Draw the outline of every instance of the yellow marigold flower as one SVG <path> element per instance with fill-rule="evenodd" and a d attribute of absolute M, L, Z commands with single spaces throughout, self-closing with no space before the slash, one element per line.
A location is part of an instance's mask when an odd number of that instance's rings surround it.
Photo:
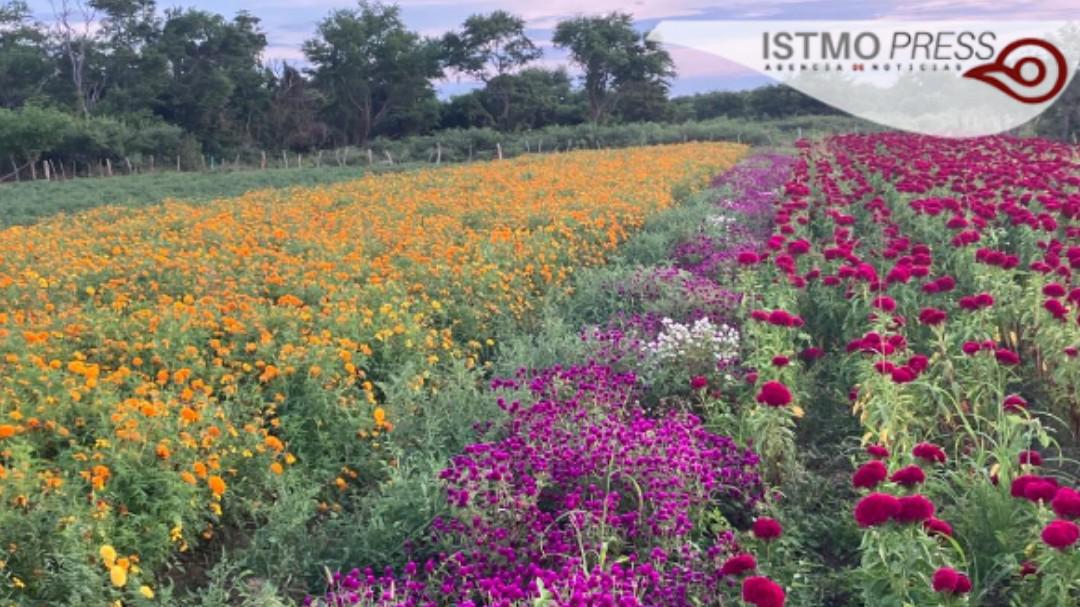
<path fill-rule="evenodd" d="M 270 466 L 270 470 L 276 475 L 280 475 L 283 474 L 284 468 L 280 462 L 273 462 Z"/>
<path fill-rule="evenodd" d="M 114 565 L 110 567 L 110 578 L 112 585 L 119 588 L 125 586 L 127 582 L 127 571 L 119 565 Z"/>
<path fill-rule="evenodd" d="M 115 564 L 117 554 L 114 548 L 108 544 L 100 546 L 99 555 L 106 566 L 111 567 Z"/>
<path fill-rule="evenodd" d="M 153 599 L 155 595 L 152 589 L 147 585 L 143 585 L 139 587 L 139 592 L 145 599 Z"/>

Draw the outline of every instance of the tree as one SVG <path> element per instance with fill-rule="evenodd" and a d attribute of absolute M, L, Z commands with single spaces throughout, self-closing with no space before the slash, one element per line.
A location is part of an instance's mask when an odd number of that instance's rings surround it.
<path fill-rule="evenodd" d="M 651 83 L 657 90 L 662 89 L 666 98 L 668 80 L 674 76 L 673 63 L 669 54 L 656 43 L 633 29 L 630 14 L 612 13 L 606 16 L 592 17 L 580 17 L 558 23 L 552 40 L 556 45 L 569 51 L 573 62 L 582 67 L 585 92 L 589 103 L 590 119 L 595 123 L 601 122 L 618 101 L 620 95 L 635 88 L 640 89 L 643 83 Z"/>
<path fill-rule="evenodd" d="M 317 113 L 322 100 L 318 92 L 313 89 L 300 71 L 286 63 L 280 65 L 280 75 L 275 75 L 271 83 L 271 99 L 264 139 L 273 147 L 282 147 L 300 151 L 311 149 L 326 144 L 328 137 L 328 128 L 324 123 L 318 120 Z"/>
<path fill-rule="evenodd" d="M 512 73 L 542 56 L 542 51 L 526 36 L 524 20 L 505 11 L 498 10 L 486 15 L 474 14 L 465 20 L 462 31 L 449 33 L 442 39 L 447 51 L 449 66 L 474 78 L 483 83 L 488 91 L 499 99 L 499 109 L 492 119 L 493 123 L 505 128 L 509 118 L 513 84 Z"/>
<path fill-rule="evenodd" d="M 0 108 L 15 108 L 41 95 L 46 84 L 55 72 L 46 48 L 46 37 L 39 25 L 32 22 L 28 5 L 20 0 L 14 0 L 0 5 L 0 83 Z"/>
<path fill-rule="evenodd" d="M 429 106 L 435 94 L 429 79 L 441 76 L 441 45 L 406 29 L 401 19 L 398 7 L 360 1 L 359 8 L 335 10 L 319 24 L 316 38 L 306 41 L 303 46 L 304 53 L 313 66 L 309 71 L 314 84 L 326 99 L 325 113 L 330 123 L 340 128 L 349 142 L 364 144 L 385 121 L 398 120 L 412 108 Z"/>
<path fill-rule="evenodd" d="M 153 0 L 91 0 L 90 6 L 101 15 L 97 36 L 100 52 L 96 58 L 101 70 L 106 76 L 99 107 L 103 113 L 120 115 L 149 114 L 157 99 L 168 87 L 168 66 L 158 43 L 162 34 L 162 24 Z"/>
<path fill-rule="evenodd" d="M 169 82 L 158 100 L 156 110 L 163 118 L 193 134 L 213 152 L 250 141 L 255 123 L 269 103 L 268 73 L 261 63 L 261 55 L 266 45 L 266 38 L 258 26 L 260 20 L 242 11 L 230 22 L 219 15 L 197 10 L 169 10 L 157 48 L 169 66 Z"/>
<path fill-rule="evenodd" d="M 89 117 L 100 97 L 104 86 L 104 74 L 92 69 L 100 34 L 97 9 L 91 4 L 82 0 L 60 0 L 59 6 L 54 9 L 55 31 L 65 63 L 65 69 L 73 87 L 73 95 L 77 110 L 84 117 Z"/>

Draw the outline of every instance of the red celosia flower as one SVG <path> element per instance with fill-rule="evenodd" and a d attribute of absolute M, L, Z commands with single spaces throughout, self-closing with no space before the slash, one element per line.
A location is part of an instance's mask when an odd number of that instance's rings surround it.
<path fill-rule="evenodd" d="M 745 380 L 748 384 L 752 385 L 756 383 L 758 379 L 758 373 L 753 371 L 746 373 Z"/>
<path fill-rule="evenodd" d="M 866 447 L 866 452 L 871 456 L 875 458 L 882 459 L 889 457 L 889 452 L 887 448 L 881 445 L 873 444 Z"/>
<path fill-rule="evenodd" d="M 1035 466 L 1041 466 L 1043 463 L 1043 459 L 1040 453 L 1034 450 L 1027 450 L 1020 452 L 1018 459 L 1020 464 Z"/>
<path fill-rule="evenodd" d="M 709 382 L 707 378 L 699 375 L 691 377 L 690 382 L 691 388 L 694 390 L 699 390 L 707 387 Z"/>
<path fill-rule="evenodd" d="M 900 523 L 912 523 L 925 521 L 931 518 L 935 511 L 935 507 L 932 501 L 922 495 L 918 495 L 905 496 L 898 498 L 899 510 L 893 515 L 894 520 Z"/>
<path fill-rule="evenodd" d="M 1050 522 L 1044 528 L 1041 534 L 1043 542 L 1056 549 L 1063 550 L 1075 544 L 1080 538 L 1080 527 L 1071 521 L 1058 519 Z"/>
<path fill-rule="evenodd" d="M 900 366 L 892 369 L 890 374 L 893 382 L 899 384 L 909 383 L 917 378 L 917 372 L 908 366 Z"/>
<path fill-rule="evenodd" d="M 1000 348 L 995 351 L 995 357 L 1000 364 L 1011 366 L 1018 365 L 1020 362 L 1020 358 L 1018 354 L 1009 350 L 1002 348 Z"/>
<path fill-rule="evenodd" d="M 885 465 L 880 460 L 872 460 L 859 467 L 853 475 L 852 480 L 853 487 L 871 489 L 875 487 L 886 478 L 888 473 Z"/>
<path fill-rule="evenodd" d="M 935 517 L 931 517 L 924 522 L 924 528 L 929 535 L 936 535 L 953 536 L 953 529 L 949 523 Z"/>
<path fill-rule="evenodd" d="M 976 354 L 981 350 L 981 346 L 978 342 L 968 341 L 963 344 L 961 348 L 964 353 L 968 355 L 972 355 Z"/>
<path fill-rule="evenodd" d="M 788 365 L 790 361 L 788 357 L 781 355 L 777 355 L 772 360 L 772 364 L 777 367 L 783 367 Z"/>
<path fill-rule="evenodd" d="M 1031 561 L 1023 561 L 1020 566 L 1019 574 L 1022 577 L 1038 574 L 1038 568 L 1036 564 Z"/>
<path fill-rule="evenodd" d="M 928 443 L 924 442 L 919 444 L 914 447 L 912 453 L 916 457 L 931 463 L 944 463 L 947 458 L 944 450 L 940 447 L 932 443 Z"/>
<path fill-rule="evenodd" d="M 800 352 L 799 356 L 801 360 L 808 362 L 822 358 L 825 354 L 824 350 L 814 347 L 807 347 Z"/>
<path fill-rule="evenodd" d="M 784 607 L 786 598 L 783 588 L 769 578 L 761 576 L 754 576 L 744 579 L 742 587 L 742 600 L 756 607 Z"/>
<path fill-rule="evenodd" d="M 1051 506 L 1054 512 L 1060 517 L 1064 519 L 1076 519 L 1080 518 L 1080 493 L 1071 488 L 1060 488 L 1055 495 L 1051 502 Z"/>
<path fill-rule="evenodd" d="M 761 517 L 756 519 L 752 526 L 751 531 L 756 538 L 766 541 L 770 541 L 778 538 L 782 535 L 783 531 L 782 525 L 774 519 L 767 517 Z"/>
<path fill-rule="evenodd" d="M 763 384 L 760 391 L 756 397 L 757 402 L 765 404 L 769 406 L 778 407 L 788 405 L 792 400 L 792 395 L 787 386 L 778 381 L 768 381 Z"/>
<path fill-rule="evenodd" d="M 887 523 L 899 510 L 899 500 L 894 496 L 882 493 L 872 493 L 859 500 L 854 509 L 854 517 L 859 527 L 869 527 L 881 525 Z"/>
<path fill-rule="evenodd" d="M 1073 358 L 1077 357 L 1080 352 L 1079 348 L 1071 346 L 1067 346 L 1069 347 L 1064 348 L 1064 352 L 1068 357 Z"/>
<path fill-rule="evenodd" d="M 739 554 L 726 560 L 721 567 L 720 572 L 723 575 L 740 575 L 748 571 L 754 570 L 757 565 L 755 557 L 750 554 Z"/>
<path fill-rule="evenodd" d="M 1017 394 L 1013 394 L 1006 397 L 1003 402 L 1003 407 L 1005 411 L 1012 412 L 1018 412 L 1027 408 L 1028 404 L 1024 398 Z"/>

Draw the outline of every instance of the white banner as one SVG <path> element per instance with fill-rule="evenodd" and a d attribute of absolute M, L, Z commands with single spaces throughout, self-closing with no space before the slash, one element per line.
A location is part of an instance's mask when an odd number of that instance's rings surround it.
<path fill-rule="evenodd" d="M 693 21 L 663 21 L 648 35 L 659 42 L 699 50 L 740 64 L 849 113 L 894 128 L 931 135 L 965 137 L 999 133 L 1021 125 L 1045 111 L 1064 90 L 1080 66 L 1080 30 L 1074 22 L 1054 21 Z"/>

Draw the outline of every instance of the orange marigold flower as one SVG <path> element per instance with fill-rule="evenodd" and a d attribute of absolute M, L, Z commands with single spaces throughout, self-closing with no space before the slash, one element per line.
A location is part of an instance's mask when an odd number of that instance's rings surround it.
<path fill-rule="evenodd" d="M 227 486 L 224 480 L 219 476 L 215 475 L 208 478 L 208 484 L 212 492 L 219 497 L 225 493 Z"/>

